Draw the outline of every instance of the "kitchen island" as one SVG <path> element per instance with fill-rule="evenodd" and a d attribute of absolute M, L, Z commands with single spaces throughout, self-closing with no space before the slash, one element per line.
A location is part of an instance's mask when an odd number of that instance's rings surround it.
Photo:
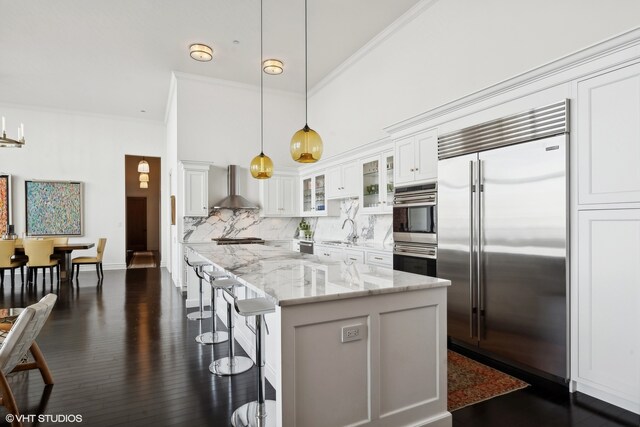
<path fill-rule="evenodd" d="M 270 334 L 266 341 L 267 377 L 276 388 L 277 426 L 343 426 L 347 425 L 378 426 L 451 426 L 451 416 L 447 409 L 446 310 L 446 291 L 450 281 L 356 263 L 323 260 L 315 256 L 259 245 L 202 245 L 192 248 L 198 256 L 224 270 L 247 287 L 238 297 L 266 296 L 276 304 L 276 312 L 266 318 Z M 254 355 L 253 343 L 249 332 L 236 337 L 248 354 Z M 222 304 L 218 309 L 221 314 L 225 308 Z"/>

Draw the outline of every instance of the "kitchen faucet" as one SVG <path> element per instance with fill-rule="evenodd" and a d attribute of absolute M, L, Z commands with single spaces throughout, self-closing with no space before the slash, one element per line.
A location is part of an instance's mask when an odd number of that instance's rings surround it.
<path fill-rule="evenodd" d="M 351 222 L 352 227 L 351 231 L 346 238 L 348 242 L 352 244 L 356 242 L 358 238 L 356 231 L 356 226 L 354 220 L 350 218 L 347 218 L 343 223 L 342 228 L 343 230 L 347 222 Z"/>

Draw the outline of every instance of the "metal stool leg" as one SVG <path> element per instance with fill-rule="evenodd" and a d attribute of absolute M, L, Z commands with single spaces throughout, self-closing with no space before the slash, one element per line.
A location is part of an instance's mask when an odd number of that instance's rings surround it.
<path fill-rule="evenodd" d="M 253 362 L 251 358 L 243 356 L 236 356 L 235 353 L 234 328 L 233 306 L 227 301 L 227 317 L 229 348 L 228 357 L 215 360 L 209 367 L 210 372 L 216 375 L 223 376 L 227 376 L 239 374 L 251 369 Z"/>
<path fill-rule="evenodd" d="M 199 311 L 193 312 L 188 314 L 187 317 L 190 320 L 198 320 L 203 319 L 210 318 L 212 314 L 211 311 L 205 311 L 203 305 L 203 285 L 202 272 L 203 268 L 202 264 L 194 267 L 194 269 L 199 279 Z"/>
<path fill-rule="evenodd" d="M 266 390 L 264 367 L 265 365 L 265 330 L 264 315 L 258 315 L 256 318 L 256 364 L 258 368 L 258 400 L 247 403 L 234 411 L 231 418 L 231 424 L 235 427 L 276 427 L 276 402 L 272 400 L 266 400 L 265 394 Z"/>
<path fill-rule="evenodd" d="M 216 305 L 217 289 L 212 287 L 211 290 L 211 300 L 210 300 L 212 316 L 211 315 L 212 323 L 212 331 L 200 334 L 194 339 L 199 343 L 205 345 L 212 344 L 216 344 L 228 341 L 229 337 L 227 332 L 221 331 L 217 331 L 217 325 L 216 327 L 217 317 L 217 309 Z"/>

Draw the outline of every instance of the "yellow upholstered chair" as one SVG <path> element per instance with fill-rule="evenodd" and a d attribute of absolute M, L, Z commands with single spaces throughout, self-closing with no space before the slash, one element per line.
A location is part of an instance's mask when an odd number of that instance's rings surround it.
<path fill-rule="evenodd" d="M 51 259 L 54 249 L 54 241 L 51 239 L 36 240 L 38 239 L 26 239 L 23 243 L 25 253 L 29 259 L 27 263 L 27 277 L 28 283 L 36 283 L 37 275 L 37 268 L 43 268 L 43 286 L 45 281 L 44 269 L 49 267 L 50 273 L 50 280 L 53 285 L 53 270 L 55 267 L 59 284 L 60 276 L 59 262 L 55 259 Z"/>
<path fill-rule="evenodd" d="M 64 245 L 68 244 L 69 237 L 59 237 L 57 238 L 50 238 L 54 241 L 54 245 Z"/>
<path fill-rule="evenodd" d="M 4 270 L 9 269 L 11 270 L 11 286 L 13 287 L 15 283 L 15 269 L 20 267 L 22 282 L 24 285 L 24 261 L 14 259 L 16 240 L 0 240 L 0 285 L 4 285 Z"/>
<path fill-rule="evenodd" d="M 77 257 L 72 260 L 72 279 L 74 271 L 76 275 L 76 280 L 78 278 L 80 265 L 88 265 L 95 264 L 98 277 L 100 280 L 104 277 L 102 261 L 107 239 L 105 238 L 100 238 L 98 242 L 97 249 L 97 257 Z"/>

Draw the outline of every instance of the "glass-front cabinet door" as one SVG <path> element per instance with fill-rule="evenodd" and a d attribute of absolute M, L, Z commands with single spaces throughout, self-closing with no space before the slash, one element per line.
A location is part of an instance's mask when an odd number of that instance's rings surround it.
<path fill-rule="evenodd" d="M 302 207 L 303 212 L 308 214 L 313 212 L 312 208 L 314 203 L 312 199 L 313 198 L 312 185 L 313 181 L 311 177 L 303 178 L 302 185 Z"/>
<path fill-rule="evenodd" d="M 393 208 L 394 190 L 394 155 L 392 150 L 387 152 L 383 153 L 383 162 L 386 166 L 385 181 L 385 191 L 381 194 L 385 194 L 383 201 L 383 211 L 392 212 Z"/>
<path fill-rule="evenodd" d="M 325 174 L 319 175 L 315 177 L 315 212 L 323 212 L 326 210 L 325 183 Z"/>
<path fill-rule="evenodd" d="M 393 151 L 389 151 L 379 155 L 362 160 L 361 165 L 362 182 L 361 189 L 361 209 L 365 212 L 374 213 L 392 212 L 394 193 L 394 160 Z"/>
<path fill-rule="evenodd" d="M 361 172 L 362 174 L 362 191 L 361 208 L 364 210 L 378 210 L 380 203 L 380 160 L 379 156 L 374 158 L 367 159 L 362 162 Z"/>

